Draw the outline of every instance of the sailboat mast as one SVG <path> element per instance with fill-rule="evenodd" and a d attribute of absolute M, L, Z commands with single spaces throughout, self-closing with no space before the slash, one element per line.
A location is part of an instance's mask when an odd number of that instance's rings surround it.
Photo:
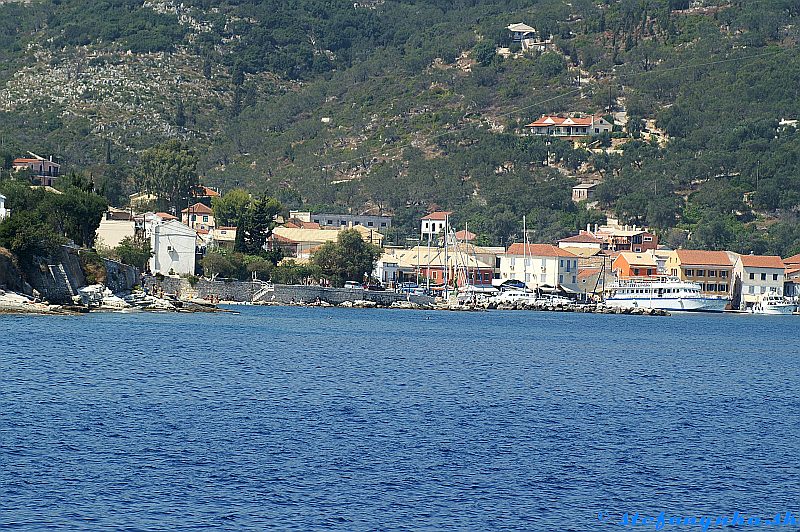
<path fill-rule="evenodd" d="M 524 252 L 523 257 L 524 277 L 523 282 L 526 290 L 528 287 L 527 257 L 528 249 L 528 243 L 526 225 L 526 217 L 527 216 L 523 215 L 523 248 Z"/>

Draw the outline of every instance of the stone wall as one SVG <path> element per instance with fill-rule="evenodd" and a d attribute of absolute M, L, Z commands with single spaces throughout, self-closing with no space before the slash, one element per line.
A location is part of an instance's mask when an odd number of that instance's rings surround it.
<path fill-rule="evenodd" d="M 67 246 L 63 246 L 52 257 L 42 258 L 27 266 L 24 273 L 30 285 L 40 294 L 42 298 L 52 303 L 70 303 L 72 296 L 77 295 L 77 289 L 86 286 L 86 281 L 81 265 L 77 248 Z"/>
<path fill-rule="evenodd" d="M 130 292 L 135 285 L 139 284 L 140 277 L 138 268 L 131 266 L 109 259 L 102 259 L 106 269 L 106 279 L 105 284 L 110 290 L 116 294 L 121 293 Z"/>
<path fill-rule="evenodd" d="M 257 301 L 284 303 L 312 303 L 318 299 L 336 305 L 349 301 L 363 300 L 372 301 L 387 307 L 396 301 L 409 301 L 423 305 L 433 304 L 433 298 L 426 296 L 409 296 L 387 291 L 367 291 L 362 289 L 328 288 L 319 286 L 291 285 L 276 284 L 273 291 L 263 292 L 264 282 L 233 281 L 229 282 L 200 279 L 192 286 L 186 278 L 165 277 L 161 280 L 153 276 L 145 277 L 144 285 L 149 292 L 153 291 L 176 295 L 181 298 L 193 298 L 208 299 L 212 296 L 223 301 L 252 302 L 257 295 Z"/>
<path fill-rule="evenodd" d="M 242 281 L 213 281 L 201 278 L 192 286 L 187 278 L 171 277 L 165 277 L 161 280 L 153 276 L 145 277 L 144 284 L 148 291 L 158 291 L 163 290 L 167 294 L 174 294 L 181 298 L 210 299 L 212 296 L 222 301 L 252 302 L 254 297 L 265 284 L 259 281 L 254 282 Z"/>

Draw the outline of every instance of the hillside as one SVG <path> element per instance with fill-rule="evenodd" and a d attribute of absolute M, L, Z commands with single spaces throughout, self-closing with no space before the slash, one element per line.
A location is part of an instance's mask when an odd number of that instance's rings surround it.
<path fill-rule="evenodd" d="M 291 207 L 384 211 L 395 216 L 394 242 L 414 236 L 417 217 L 433 208 L 448 208 L 486 243 L 505 244 L 520 237 L 520 219 L 526 214 L 533 239 L 549 242 L 609 215 L 657 228 L 669 244 L 784 254 L 800 252 L 800 137 L 793 125 L 779 125 L 779 120 L 800 118 L 799 5 L 793 0 L 739 0 L 694 2 L 671 0 L 410 1 L 323 2 L 318 0 L 278 1 L 86 2 L 62 0 L 0 3 L 0 153 L 6 161 L 27 151 L 54 155 L 69 168 L 90 174 L 117 205 L 133 190 L 137 159 L 142 150 L 174 137 L 191 145 L 200 156 L 205 184 L 271 194 Z M 523 125 L 544 114 L 581 112 L 617 117 L 612 149 L 590 151 L 567 142 L 523 135 Z M 521 21 L 534 27 L 543 37 L 554 36 L 546 51 L 521 54 L 505 26 Z M 571 202 L 570 189 L 576 182 L 601 179 L 595 210 Z M 667 142 L 648 141 L 652 130 L 662 131 Z"/>

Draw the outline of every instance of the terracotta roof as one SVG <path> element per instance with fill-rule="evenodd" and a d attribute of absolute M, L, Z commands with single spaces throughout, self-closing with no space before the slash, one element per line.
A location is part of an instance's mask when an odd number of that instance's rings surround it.
<path fill-rule="evenodd" d="M 675 252 L 680 260 L 682 266 L 732 266 L 732 263 L 727 252 L 723 251 L 690 250 L 684 249 L 680 249 Z"/>
<path fill-rule="evenodd" d="M 800 253 L 795 255 L 794 255 L 785 259 L 783 259 L 784 264 L 789 265 L 796 265 L 794 264 L 800 265 Z"/>
<path fill-rule="evenodd" d="M 601 270 L 598 268 L 587 268 L 579 270 L 577 275 L 577 279 L 583 279 L 599 274 Z"/>
<path fill-rule="evenodd" d="M 218 231 L 223 231 L 230 230 L 234 231 L 238 229 L 237 228 L 236 226 L 220 226 L 215 228 Z"/>
<path fill-rule="evenodd" d="M 787 267 L 785 271 L 785 275 L 787 278 L 800 272 L 800 267 Z"/>
<path fill-rule="evenodd" d="M 523 243 L 515 243 L 510 246 L 506 252 L 509 255 L 517 255 L 522 256 L 526 255 L 530 256 L 561 257 L 566 257 L 575 258 L 576 256 L 568 251 L 549 244 L 527 244 L 527 252 Z"/>
<path fill-rule="evenodd" d="M 178 219 L 174 216 L 168 213 L 162 212 L 158 212 L 154 214 L 165 221 L 168 220 L 176 220 Z"/>
<path fill-rule="evenodd" d="M 208 235 L 210 231 L 202 229 L 198 229 L 197 231 L 196 229 L 197 234 L 204 235 Z"/>
<path fill-rule="evenodd" d="M 566 126 L 574 126 L 587 127 L 593 125 L 593 117 L 564 117 L 548 115 L 544 115 L 535 121 L 525 126 L 526 127 Z"/>
<path fill-rule="evenodd" d="M 657 264 L 653 255 L 644 253 L 626 252 L 621 252 L 614 262 L 623 258 L 630 266 L 638 266 L 657 267 Z"/>
<path fill-rule="evenodd" d="M 780 269 L 784 269 L 785 266 L 782 260 L 779 256 L 746 255 L 740 255 L 740 259 L 744 267 L 769 268 Z"/>
<path fill-rule="evenodd" d="M 448 216 L 453 213 L 450 211 L 436 211 L 423 217 L 422 216 L 422 220 L 446 220 Z"/>
<path fill-rule="evenodd" d="M 201 185 L 196 188 L 194 192 L 194 197 L 219 197 L 220 193 L 206 186 Z"/>
<path fill-rule="evenodd" d="M 559 240 L 559 242 L 572 243 L 591 243 L 602 244 L 603 240 L 597 238 L 589 234 L 585 233 L 580 233 L 580 234 L 569 237 Z"/>
<path fill-rule="evenodd" d="M 193 214 L 213 214 L 213 210 L 209 207 L 204 204 L 198 202 L 188 208 L 181 211 L 183 213 L 190 212 Z"/>
<path fill-rule="evenodd" d="M 475 239 L 477 235 L 473 233 L 466 230 L 462 230 L 455 233 L 455 237 L 459 240 L 466 241 L 471 241 Z"/>

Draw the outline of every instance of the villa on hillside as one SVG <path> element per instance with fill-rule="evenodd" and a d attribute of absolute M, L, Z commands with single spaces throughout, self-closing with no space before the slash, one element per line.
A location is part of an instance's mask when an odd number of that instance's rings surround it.
<path fill-rule="evenodd" d="M 544 115 L 535 121 L 525 126 L 530 132 L 530 134 L 540 136 L 553 136 L 563 138 L 576 138 L 587 137 L 604 133 L 609 133 L 613 130 L 613 125 L 600 116 L 593 115 L 585 117 L 565 117 L 554 115 Z"/>
<path fill-rule="evenodd" d="M 31 172 L 31 176 L 35 183 L 37 182 L 42 186 L 52 186 L 55 180 L 60 174 L 60 165 L 54 162 L 52 156 L 48 159 L 30 152 L 31 158 L 18 158 L 13 160 L 12 165 L 12 169 L 16 172 L 26 170 Z"/>

